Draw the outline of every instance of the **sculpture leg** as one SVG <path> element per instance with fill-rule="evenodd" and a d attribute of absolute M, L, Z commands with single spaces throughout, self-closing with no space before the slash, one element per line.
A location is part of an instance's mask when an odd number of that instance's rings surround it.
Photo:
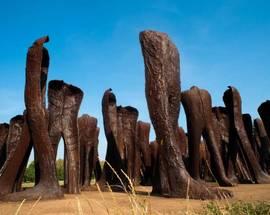
<path fill-rule="evenodd" d="M 64 108 L 62 116 L 62 121 L 64 141 L 66 148 L 67 152 L 68 166 L 68 182 L 67 193 L 80 193 L 79 182 L 80 177 L 79 172 L 80 167 L 79 162 L 80 162 L 79 155 L 79 144 L 78 127 L 77 116 L 78 118 L 78 113 L 83 96 L 83 92 L 78 88 L 74 86 L 70 85 L 65 85 L 65 91 Z"/>
<path fill-rule="evenodd" d="M 53 80 L 49 82 L 48 91 L 48 103 L 49 101 L 48 109 L 49 117 L 48 123 L 48 127 L 50 139 L 53 147 L 54 154 L 55 160 L 57 156 L 57 153 L 58 145 L 62 136 L 63 131 L 62 120 L 63 111 L 64 103 L 64 91 L 65 83 L 62 81 L 57 80 Z"/>
<path fill-rule="evenodd" d="M 270 100 L 267 100 L 261 104 L 258 108 L 258 112 L 262 120 L 266 131 L 269 139 L 270 137 Z"/>
<path fill-rule="evenodd" d="M 90 176 L 91 178 L 90 174 L 92 173 L 92 168 L 90 171 L 91 166 L 90 162 L 92 161 L 90 161 L 91 157 L 91 147 L 87 147 L 85 151 L 85 155 L 84 174 L 85 172 L 84 177 L 84 182 L 83 186 L 85 187 L 89 187 L 90 183 Z"/>
<path fill-rule="evenodd" d="M 25 118 L 21 114 L 11 119 L 9 132 L 7 140 L 7 155 L 8 153 L 7 159 L 0 171 L 0 195 L 11 193 L 13 191 L 16 184 L 16 180 L 19 173 L 21 165 L 30 146 L 30 137 L 28 125 Z"/>
<path fill-rule="evenodd" d="M 111 167 L 118 173 L 120 173 L 119 177 L 123 178 L 123 174 L 121 174 L 121 169 L 125 169 L 123 165 L 124 155 L 123 146 L 123 141 L 119 141 L 119 136 L 122 138 L 123 133 L 119 124 L 121 120 L 117 111 L 116 98 L 111 89 L 105 90 L 102 100 L 102 109 L 104 129 L 107 141 L 106 161 L 104 164 L 102 175 L 98 183 L 103 190 L 106 189 L 106 183 L 112 186 L 112 189 L 123 189 L 119 180 L 112 170 Z"/>
<path fill-rule="evenodd" d="M 99 159 L 96 160 L 96 161 L 94 173 L 95 173 L 96 182 L 98 182 L 100 179 L 102 174 L 102 170 L 101 165 Z"/>
<path fill-rule="evenodd" d="M 136 141 L 135 146 L 135 150 L 134 167 L 133 171 L 135 172 L 133 172 L 134 184 L 135 186 L 140 184 L 141 180 L 141 169 L 142 165 L 141 154 L 139 148 Z"/>
<path fill-rule="evenodd" d="M 216 138 L 214 133 L 212 129 L 207 128 L 207 129 L 203 134 L 205 135 L 203 135 L 206 140 L 206 143 L 210 143 L 207 145 L 210 152 L 211 160 L 213 161 L 212 163 L 214 167 L 214 174 L 220 186 L 231 186 L 233 185 L 231 181 L 227 178 L 223 163 L 222 159 L 218 150 L 217 145 L 215 138 Z"/>
<path fill-rule="evenodd" d="M 6 150 L 7 152 L 6 145 L 9 129 L 9 125 L 7 123 L 4 123 L 0 124 L 0 168 L 2 167 L 7 157 Z"/>
<path fill-rule="evenodd" d="M 200 166 L 199 168 L 200 162 L 200 157 L 199 159 L 200 151 L 200 144 L 201 140 L 202 128 L 200 125 L 200 121 L 199 123 L 198 120 L 193 119 L 189 119 L 187 123 L 189 139 L 188 143 L 189 145 L 189 172 L 191 177 L 196 180 L 200 180 Z"/>
<path fill-rule="evenodd" d="M 94 167 L 94 173 L 96 181 L 98 181 L 100 179 L 101 175 L 101 168 L 99 160 L 98 151 L 99 138 L 97 137 L 99 137 L 100 129 L 101 128 L 97 127 L 95 132 L 94 149 L 93 163 Z"/>
<path fill-rule="evenodd" d="M 44 199 L 59 198 L 64 196 L 59 186 L 56 176 L 56 170 L 52 147 L 49 137 L 45 111 L 42 95 L 42 90 L 45 85 L 41 85 L 41 75 L 43 72 L 43 68 L 48 68 L 49 60 L 47 49 L 43 48 L 43 43 L 48 41 L 48 36 L 36 41 L 28 51 L 27 58 L 26 75 L 25 98 L 27 116 L 27 120 L 34 146 L 37 150 L 37 154 L 40 166 L 40 181 L 38 185 L 31 189 L 13 194 L 8 194 L 3 197 L 3 199 L 16 201 L 26 199 L 37 199 L 40 197 Z"/>
<path fill-rule="evenodd" d="M 72 193 L 70 194 L 79 193 L 80 189 L 79 188 L 79 152 L 77 142 L 78 144 L 77 137 L 78 136 L 75 136 L 71 128 L 67 128 L 67 130 L 66 132 L 64 128 L 64 143 L 66 147 L 67 156 L 66 157 L 68 163 L 67 176 L 68 176 L 67 193 Z"/>
<path fill-rule="evenodd" d="M 186 197 L 186 191 L 189 190 L 188 194 L 190 198 L 204 199 L 219 198 L 219 190 L 210 189 L 190 177 L 190 176 L 186 170 L 182 158 L 179 145 L 176 140 L 176 133 L 178 126 L 178 118 L 180 107 L 180 87 L 179 64 L 179 55 L 177 50 L 166 34 L 150 31 L 145 31 L 140 33 L 140 39 L 145 65 L 146 87 L 146 96 L 150 117 L 155 130 L 159 147 L 160 176 L 161 188 L 160 193 L 163 195 L 167 195 L 170 197 Z"/>
<path fill-rule="evenodd" d="M 31 151 L 33 147 L 33 145 L 31 142 L 27 150 L 22 163 L 21 164 L 17 175 L 15 184 L 13 189 L 15 193 L 16 192 L 22 191 L 22 185 L 25 172 L 25 170 L 26 170 L 30 155 Z"/>
<path fill-rule="evenodd" d="M 81 141 L 80 141 L 79 145 L 80 143 L 80 184 L 83 188 L 84 185 L 85 175 L 86 157 L 86 151 L 85 142 Z M 81 131 L 79 128 L 79 134 L 81 137 Z"/>
<path fill-rule="evenodd" d="M 241 148 L 243 151 L 245 158 L 247 161 L 250 169 L 255 178 L 257 183 L 270 183 L 270 177 L 262 171 L 262 170 L 257 159 L 249 141 L 243 122 L 242 116 L 241 103 L 241 98 L 239 93 L 236 88 L 232 87 L 228 87 L 230 88 L 224 93 L 223 99 L 227 109 L 228 109 L 231 116 L 233 120 L 234 126 Z"/>
<path fill-rule="evenodd" d="M 260 145 L 260 155 L 261 165 L 264 171 L 267 172 L 269 171 L 270 165 L 270 141 L 268 137 L 263 123 L 262 120 L 257 118 L 254 122 L 255 126 L 255 128 L 259 137 Z"/>

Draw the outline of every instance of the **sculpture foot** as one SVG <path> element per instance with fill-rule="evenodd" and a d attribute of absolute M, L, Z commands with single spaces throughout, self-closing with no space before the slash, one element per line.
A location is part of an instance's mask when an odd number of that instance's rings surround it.
<path fill-rule="evenodd" d="M 27 200 L 36 200 L 40 198 L 43 200 L 46 199 L 46 200 L 51 199 L 56 199 L 63 198 L 64 196 L 62 191 L 60 187 L 58 186 L 47 186 L 43 184 L 39 184 L 33 188 L 31 188 L 21 192 L 17 192 L 4 195 L 0 196 L 0 200 L 3 201 L 23 201 L 24 199 Z"/>
<path fill-rule="evenodd" d="M 209 187 L 206 184 L 197 182 L 196 180 L 191 179 L 191 182 L 190 182 L 188 195 L 190 199 L 199 199 L 204 200 L 211 199 L 209 200 L 216 199 L 224 199 L 231 198 L 233 197 L 233 193 L 231 191 L 217 188 Z"/>

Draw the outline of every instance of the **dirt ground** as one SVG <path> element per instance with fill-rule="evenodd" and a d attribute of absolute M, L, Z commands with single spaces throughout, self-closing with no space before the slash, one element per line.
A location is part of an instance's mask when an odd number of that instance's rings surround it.
<path fill-rule="evenodd" d="M 200 211 L 209 201 L 190 200 L 184 199 L 176 199 L 148 196 L 147 194 L 151 189 L 151 187 L 137 187 L 136 190 L 138 190 L 140 194 L 138 194 L 134 197 L 124 193 L 101 192 L 95 191 L 83 192 L 79 195 L 65 195 L 65 198 L 60 200 L 38 201 L 34 202 L 12 203 L 8 203 L 0 202 L 0 215 L 11 214 L 31 214 L 90 214 L 95 214 L 99 215 L 106 214 L 131 214 L 132 210 L 133 210 L 135 214 L 143 214 L 143 210 L 148 211 L 148 214 L 183 214 L 187 212 L 190 214 Z M 234 201 L 247 201 L 251 202 L 262 201 L 270 201 L 270 184 L 265 185 L 239 185 L 232 188 L 227 188 L 234 192 L 234 197 L 230 200 L 217 201 L 217 203 L 222 206 Z"/>

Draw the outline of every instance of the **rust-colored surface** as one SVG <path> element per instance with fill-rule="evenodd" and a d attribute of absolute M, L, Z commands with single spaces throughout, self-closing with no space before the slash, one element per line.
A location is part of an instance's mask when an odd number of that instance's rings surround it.
<path fill-rule="evenodd" d="M 246 161 L 250 171 L 257 183 L 270 183 L 270 177 L 265 173 L 263 171 L 259 163 L 253 150 L 246 131 L 245 129 L 243 120 L 242 115 L 242 103 L 240 95 L 238 91 L 235 87 L 229 86 L 229 89 L 224 92 L 223 98 L 224 102 L 229 114 L 231 122 L 232 128 L 234 131 L 234 133 L 237 138 L 239 145 L 239 150 L 242 150 L 243 154 L 244 155 L 242 159 Z"/>
<path fill-rule="evenodd" d="M 264 124 L 264 126 L 266 130 L 268 136 L 270 139 L 270 100 L 267 100 L 261 104 L 258 108 L 258 112 Z"/>
<path fill-rule="evenodd" d="M 266 131 L 263 123 L 261 119 L 258 118 L 254 120 L 255 132 L 258 136 L 258 140 L 256 142 L 256 148 L 259 155 L 259 158 L 262 169 L 266 172 L 270 173 L 270 141 Z"/>
<path fill-rule="evenodd" d="M 134 175 L 135 181 L 138 180 L 135 184 L 139 184 L 139 182 L 144 185 L 151 185 L 151 177 L 152 173 L 151 166 L 151 152 L 149 139 L 150 131 L 150 123 L 145 122 L 141 121 L 138 121 L 137 124 L 136 133 L 135 156 L 135 160 Z"/>
<path fill-rule="evenodd" d="M 1 195 L 7 194 L 13 192 L 15 188 L 16 183 L 21 172 L 21 170 L 25 163 L 25 159 L 28 158 L 32 146 L 30 142 L 30 136 L 28 124 L 26 121 L 26 118 L 25 114 L 21 120 L 21 116 L 17 116 L 11 119 L 11 125 L 9 131 L 7 142 L 8 153 L 6 161 L 0 171 L 0 191 Z M 4 198 L 2 195 L 0 198 Z"/>
<path fill-rule="evenodd" d="M 17 115 L 10 120 L 10 126 L 7 141 L 7 154 L 8 160 L 10 160 L 12 156 L 16 156 L 14 152 L 20 143 L 20 141 L 22 137 L 22 132 L 25 121 L 23 115 Z M 23 161 L 20 165 L 19 163 L 19 168 L 17 173 L 15 182 L 13 186 L 13 191 L 21 191 L 22 182 L 24 173 L 27 165 L 31 150 L 32 146 L 32 144 L 30 144 L 24 157 Z M 10 180 L 13 181 L 14 179 Z"/>
<path fill-rule="evenodd" d="M 179 54 L 177 49 L 166 34 L 153 31 L 144 31 L 140 33 L 140 41 L 144 59 L 146 83 L 145 90 L 148 107 L 151 121 L 155 130 L 157 140 L 159 147 L 159 170 L 155 178 L 159 179 L 159 183 L 153 183 L 153 190 L 156 194 L 173 197 L 186 197 L 186 190 L 189 189 L 189 198 L 205 199 L 218 198 L 220 190 L 210 189 L 197 181 L 191 178 L 186 169 L 181 154 L 179 144 L 177 141 L 176 133 L 178 128 L 178 120 L 180 108 L 181 89 L 180 86 L 180 75 Z M 223 191 L 229 194 L 229 192 Z"/>
<path fill-rule="evenodd" d="M 123 181 L 124 177 L 120 170 L 124 168 L 124 149 L 123 142 L 119 140 L 119 135 L 122 133 L 119 133 L 118 128 L 119 126 L 117 122 L 118 121 L 116 101 L 116 98 L 111 89 L 105 90 L 102 100 L 102 106 L 103 122 L 105 134 L 107 141 L 107 148 L 105 162 L 102 175 L 99 181 L 99 186 L 100 184 L 103 189 L 106 183 L 110 185 L 116 186 L 120 186 L 121 184 L 119 180 L 112 170 L 111 167 L 117 172 Z M 108 162 L 111 166 L 108 165 Z"/>
<path fill-rule="evenodd" d="M 182 156 L 183 159 L 187 159 L 188 157 L 188 138 L 183 128 L 181 127 L 179 127 L 177 131 L 179 145 L 180 147 L 180 149 Z"/>
<path fill-rule="evenodd" d="M 138 112 L 137 109 L 130 106 L 123 107 L 118 105 L 117 110 L 117 114 L 122 116 L 119 118 L 118 116 L 118 123 L 122 124 L 122 129 L 118 131 L 120 131 L 120 133 L 121 137 L 122 135 L 125 152 L 125 160 L 124 162 L 127 175 L 133 182 L 134 180 L 134 169 L 136 160 L 135 159 L 135 154 L 136 134 L 136 128 L 138 116 Z M 137 162 L 141 162 L 140 160 Z"/>
<path fill-rule="evenodd" d="M 9 129 L 9 124 L 5 123 L 1 123 L 0 126 L 0 168 L 2 167 L 5 161 L 7 156 L 6 149 L 6 143 L 8 135 Z"/>
<path fill-rule="evenodd" d="M 33 47 L 30 47 L 27 54 L 26 69 L 25 99 L 26 111 L 26 117 L 22 132 L 21 142 L 14 152 L 17 156 L 13 156 L 11 161 L 4 167 L 1 170 L 8 181 L 8 174 L 14 174 L 13 165 L 19 164 L 23 164 L 23 155 L 25 155 L 30 143 L 30 138 L 32 139 L 34 147 L 35 147 L 40 168 L 40 181 L 34 188 L 12 194 L 8 194 L 1 197 L 3 200 L 16 201 L 27 199 L 37 199 L 40 197 L 44 199 L 61 198 L 63 194 L 59 186 L 56 176 L 56 169 L 52 146 L 49 137 L 46 119 L 46 113 L 44 103 L 44 88 L 46 88 L 46 82 L 44 78 L 47 75 L 49 63 L 49 57 L 47 49 L 43 47 L 43 43 L 48 42 L 50 38 L 44 37 L 34 42 Z M 1 181 L 3 174 L 0 178 Z"/>
<path fill-rule="evenodd" d="M 234 144 L 235 139 L 232 134 L 231 136 L 230 122 L 227 110 L 225 107 L 213 107 L 212 110 L 212 114 L 215 130 L 215 132 L 217 136 L 219 144 L 219 150 L 222 157 L 223 162 L 227 177 L 234 183 L 238 183 L 238 179 L 236 175 L 235 168 L 235 162 L 237 154 L 237 146 L 238 145 Z"/>
<path fill-rule="evenodd" d="M 128 186 L 129 183 L 125 174 L 134 182 L 134 168 L 135 154 L 136 132 L 136 126 L 138 117 L 138 113 L 137 109 L 130 106 L 123 107 L 116 105 L 116 98 L 111 89 L 107 89 L 104 94 L 102 101 L 102 109 L 103 119 L 105 134 L 107 141 L 106 163 L 104 164 L 104 168 L 102 176 L 99 183 L 103 188 L 106 182 L 111 185 L 112 189 L 117 190 L 129 189 Z M 115 172 L 111 169 L 113 168 Z M 121 180 L 120 182 L 119 177 Z"/>
<path fill-rule="evenodd" d="M 67 166 L 66 173 L 67 185 L 66 189 L 68 193 L 80 193 L 79 180 L 79 165 L 80 161 L 79 157 L 79 145 L 78 126 L 77 119 L 79 110 L 83 97 L 83 93 L 81 89 L 72 85 L 66 84 L 64 81 L 54 80 L 49 83 L 48 95 L 49 107 L 48 105 L 49 117 L 49 134 L 54 150 L 54 156 L 56 160 L 56 158 L 58 145 L 61 138 L 61 136 L 64 140 L 65 148 L 66 152 Z"/>
<path fill-rule="evenodd" d="M 78 118 L 79 133 L 80 155 L 80 186 L 81 184 L 83 190 L 87 190 L 89 188 L 92 174 L 93 170 L 95 172 L 97 162 L 99 162 L 98 157 L 98 141 L 99 129 L 97 126 L 97 119 L 86 114 L 83 114 L 82 116 Z M 96 178 L 98 177 L 100 176 L 96 176 Z"/>
<path fill-rule="evenodd" d="M 207 182 L 211 182 L 215 181 L 211 168 L 212 166 L 211 157 L 204 139 L 201 139 L 201 141 L 199 146 L 200 154 L 199 152 L 200 160 L 200 164 L 199 162 L 200 170 L 200 179 L 201 179 Z"/>
<path fill-rule="evenodd" d="M 200 179 L 200 144 L 202 135 L 205 140 L 208 149 L 211 157 L 213 169 L 213 173 L 218 182 L 222 186 L 232 186 L 232 182 L 227 178 L 224 167 L 219 148 L 220 144 L 219 139 L 215 130 L 212 114 L 212 103 L 210 94 L 206 90 L 200 89 L 196 86 L 192 86 L 189 90 L 182 92 L 182 103 L 184 107 L 186 115 L 188 131 L 189 157 L 190 173 L 193 178 L 197 180 Z"/>

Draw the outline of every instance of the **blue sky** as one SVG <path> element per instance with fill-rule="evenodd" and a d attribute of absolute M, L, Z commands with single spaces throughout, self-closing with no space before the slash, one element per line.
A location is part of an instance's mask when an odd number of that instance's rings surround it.
<path fill-rule="evenodd" d="M 144 94 L 144 66 L 138 36 L 140 31 L 149 29 L 166 32 L 177 46 L 181 57 L 181 73 L 182 91 L 194 85 L 208 90 L 212 94 L 213 105 L 223 105 L 222 96 L 228 85 L 232 85 L 239 89 L 243 102 L 243 111 L 251 113 L 253 117 L 258 117 L 257 108 L 261 102 L 270 98 L 269 60 L 270 46 L 270 3 L 266 1 L 230 1 L 182 1 L 148 0 L 89 1 L 48 0 L 46 1 L 20 0 L 6 1 L 1 0 L 0 17 L 1 32 L 0 37 L 0 122 L 8 122 L 10 118 L 23 112 L 24 106 L 25 58 L 27 49 L 36 38 L 49 34 L 51 41 L 46 45 L 49 50 L 51 58 L 49 80 L 60 79 L 79 87 L 84 91 L 85 95 L 81 107 L 80 114 L 87 113 L 98 118 L 101 129 L 99 150 L 101 158 L 105 156 L 106 146 L 102 123 L 101 102 L 103 93 L 107 88 L 112 88 L 117 97 L 119 105 L 132 105 L 139 110 L 139 119 L 149 121 L 148 111 Z M 185 127 L 185 117 L 181 108 L 180 125 Z M 59 153 L 60 158 L 63 153 L 63 146 L 61 143 Z M 155 139 L 153 130 L 150 138 Z"/>

